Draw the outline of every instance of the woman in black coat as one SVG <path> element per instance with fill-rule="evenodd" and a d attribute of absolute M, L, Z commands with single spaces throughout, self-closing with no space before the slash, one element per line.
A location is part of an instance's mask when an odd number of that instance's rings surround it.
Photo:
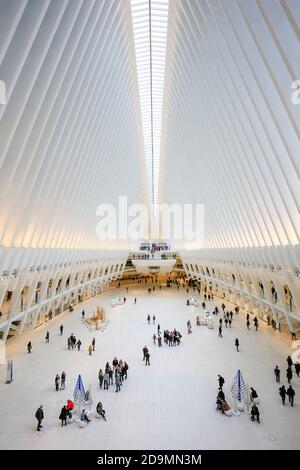
<path fill-rule="evenodd" d="M 59 418 L 61 420 L 62 424 L 62 426 L 65 425 L 67 425 L 67 421 L 68 411 L 66 407 L 67 406 L 63 406 L 63 409 L 62 407 L 61 412 Z"/>

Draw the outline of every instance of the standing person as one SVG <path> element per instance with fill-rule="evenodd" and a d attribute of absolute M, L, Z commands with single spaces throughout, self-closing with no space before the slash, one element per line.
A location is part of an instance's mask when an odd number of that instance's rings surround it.
<path fill-rule="evenodd" d="M 92 346 L 94 352 L 95 350 L 95 338 L 93 338 L 92 342 Z"/>
<path fill-rule="evenodd" d="M 28 353 L 31 353 L 32 347 L 31 341 L 29 341 L 27 345 L 27 349 Z"/>
<path fill-rule="evenodd" d="M 89 345 L 88 352 L 89 352 L 89 356 L 93 355 L 92 354 L 93 349 L 92 345 Z"/>
<path fill-rule="evenodd" d="M 61 389 L 64 390 L 65 388 L 66 374 L 64 370 L 61 375 Z"/>
<path fill-rule="evenodd" d="M 287 359 L 288 367 L 292 367 L 293 363 L 293 362 L 290 356 L 289 355 Z"/>
<path fill-rule="evenodd" d="M 148 351 L 148 348 L 145 346 L 144 345 L 143 352 L 143 362 L 146 358 L 146 355 Z"/>
<path fill-rule="evenodd" d="M 67 406 L 63 406 L 60 413 L 59 419 L 60 419 L 62 423 L 62 427 L 64 424 L 65 426 L 67 425 L 67 421 L 68 411 L 66 407 Z"/>
<path fill-rule="evenodd" d="M 295 370 L 297 377 L 299 377 L 300 371 L 300 363 L 298 362 L 297 362 L 293 365 L 295 366 Z"/>
<path fill-rule="evenodd" d="M 162 339 L 160 335 L 159 335 L 157 339 L 158 339 L 158 346 L 161 347 L 162 347 Z"/>
<path fill-rule="evenodd" d="M 46 338 L 45 336 L 46 343 L 49 343 L 49 331 L 46 332 Z"/>
<path fill-rule="evenodd" d="M 155 315 L 153 315 L 152 320 L 153 320 L 153 324 L 155 324 L 155 318 L 156 320 Z"/>
<path fill-rule="evenodd" d="M 247 320 L 247 328 L 249 331 L 250 327 L 250 322 L 248 318 Z"/>
<path fill-rule="evenodd" d="M 274 372 L 277 384 L 278 383 L 280 383 L 280 368 L 279 370 L 278 366 L 277 364 L 274 370 Z"/>
<path fill-rule="evenodd" d="M 100 369 L 98 375 L 100 389 L 102 389 L 103 382 L 104 378 L 104 374 L 102 370 L 103 369 Z"/>
<path fill-rule="evenodd" d="M 113 370 L 109 365 L 108 369 L 109 383 L 108 381 L 109 385 L 113 385 Z"/>
<path fill-rule="evenodd" d="M 121 388 L 119 375 L 120 374 L 116 373 L 115 378 L 116 392 L 122 391 L 121 390 Z"/>
<path fill-rule="evenodd" d="M 41 404 L 40 406 L 37 410 L 35 414 L 35 416 L 38 422 L 37 427 L 37 431 L 40 431 L 42 427 L 43 427 L 41 423 L 44 418 L 43 406 Z"/>
<path fill-rule="evenodd" d="M 78 351 L 80 351 L 81 344 L 82 344 L 79 338 L 77 342 L 78 343 L 76 343 Z"/>
<path fill-rule="evenodd" d="M 218 375 L 219 389 L 220 390 L 222 390 L 223 386 L 225 382 L 224 378 L 220 375 Z"/>
<path fill-rule="evenodd" d="M 285 405 L 285 401 L 287 392 L 284 385 L 279 388 L 279 393 L 281 397 L 282 401 L 282 404 Z"/>
<path fill-rule="evenodd" d="M 247 321 L 249 321 L 250 317 L 249 313 L 247 313 L 246 317 Z"/>
<path fill-rule="evenodd" d="M 228 323 L 228 319 L 226 316 L 225 321 L 225 326 L 227 329 Z"/>
<path fill-rule="evenodd" d="M 147 320 L 148 324 L 150 324 L 150 316 L 148 313 Z"/>
<path fill-rule="evenodd" d="M 238 353 L 239 351 L 239 341 L 237 337 L 235 341 L 235 345 L 236 347 Z"/>
<path fill-rule="evenodd" d="M 291 367 L 288 367 L 286 372 L 287 372 L 286 376 L 287 376 L 288 383 L 290 384 L 290 383 L 292 379 L 293 375 Z"/>
<path fill-rule="evenodd" d="M 160 324 L 158 324 L 157 329 L 159 335 L 160 333 Z"/>
<path fill-rule="evenodd" d="M 63 328 L 64 330 L 63 324 L 61 324 L 60 329 L 60 335 L 63 335 Z"/>
<path fill-rule="evenodd" d="M 219 329 L 219 335 L 218 336 L 222 338 L 222 327 L 220 324 Z"/>
<path fill-rule="evenodd" d="M 149 365 L 150 367 L 150 354 L 148 350 L 147 349 L 146 357 L 146 361 L 145 365 Z"/>
<path fill-rule="evenodd" d="M 137 298 L 134 299 L 134 304 L 138 303 L 137 302 Z"/>
<path fill-rule="evenodd" d="M 256 316 L 254 319 L 254 323 L 256 331 L 258 330 L 258 320 Z"/>
<path fill-rule="evenodd" d="M 153 343 L 156 344 L 156 335 L 154 332 L 153 337 Z"/>
<path fill-rule="evenodd" d="M 60 377 L 57 373 L 55 379 L 55 390 L 58 391 L 59 389 Z"/>
<path fill-rule="evenodd" d="M 295 392 L 291 385 L 290 385 L 287 390 L 286 393 L 288 395 L 289 401 L 292 407 L 293 407 L 294 401 Z"/>
<path fill-rule="evenodd" d="M 108 371 L 105 371 L 103 379 L 104 387 L 103 385 L 104 390 L 108 390 L 109 386 L 109 376 Z"/>
<path fill-rule="evenodd" d="M 229 326 L 231 328 L 232 321 L 231 318 L 228 320 Z"/>
<path fill-rule="evenodd" d="M 128 365 L 126 361 L 124 361 L 123 370 L 124 368 L 124 374 L 123 374 L 125 379 L 127 379 L 129 366 Z"/>
<path fill-rule="evenodd" d="M 85 313 L 83 309 L 81 316 L 82 314 L 82 321 L 86 320 L 85 319 Z"/>

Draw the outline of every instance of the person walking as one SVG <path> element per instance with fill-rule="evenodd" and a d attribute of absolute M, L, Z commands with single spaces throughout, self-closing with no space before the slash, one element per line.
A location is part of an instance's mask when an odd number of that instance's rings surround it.
<path fill-rule="evenodd" d="M 67 425 L 67 421 L 68 411 L 66 407 L 67 406 L 63 406 L 60 413 L 59 420 L 60 418 L 62 425 L 61 423 L 62 427 L 64 424 L 65 426 Z"/>
<path fill-rule="evenodd" d="M 137 302 L 137 298 L 134 298 L 134 304 L 138 303 Z"/>
<path fill-rule="evenodd" d="M 282 401 L 282 404 L 285 405 L 285 401 L 287 392 L 284 385 L 282 385 L 279 389 L 279 393 L 281 397 Z"/>
<path fill-rule="evenodd" d="M 153 337 L 153 343 L 156 344 L 156 335 L 154 332 Z"/>
<path fill-rule="evenodd" d="M 113 369 L 110 367 L 108 367 L 108 373 L 109 379 L 108 381 L 109 385 L 113 385 Z"/>
<path fill-rule="evenodd" d="M 104 374 L 102 370 L 103 369 L 100 369 L 98 375 L 100 389 L 102 389 L 103 382 L 104 378 Z"/>
<path fill-rule="evenodd" d="M 46 332 L 46 338 L 45 336 L 46 343 L 49 343 L 49 331 Z"/>
<path fill-rule="evenodd" d="M 222 338 L 222 327 L 220 324 L 219 329 L 219 335 L 218 336 Z"/>
<path fill-rule="evenodd" d="M 223 386 L 225 382 L 224 378 L 220 375 L 218 375 L 219 389 L 220 390 L 222 390 Z"/>
<path fill-rule="evenodd" d="M 61 324 L 60 329 L 60 335 L 63 335 L 63 328 L 64 330 L 63 324 Z"/>
<path fill-rule="evenodd" d="M 293 407 L 294 403 L 294 400 L 295 392 L 291 385 L 290 385 L 287 390 L 286 393 L 288 395 L 289 401 L 292 407 Z"/>
<path fill-rule="evenodd" d="M 27 345 L 27 349 L 28 353 L 31 353 L 32 347 L 31 341 L 29 341 Z"/>
<path fill-rule="evenodd" d="M 37 410 L 35 414 L 35 416 L 38 422 L 37 427 L 37 431 L 41 431 L 42 426 L 43 427 L 41 423 L 44 418 L 43 406 L 41 404 L 40 406 Z"/>
<path fill-rule="evenodd" d="M 248 331 L 250 328 L 250 322 L 248 318 L 247 320 L 247 324 L 246 322 L 247 326 Z"/>
<path fill-rule="evenodd" d="M 231 328 L 232 323 L 232 319 L 230 318 L 228 321 L 229 327 Z"/>
<path fill-rule="evenodd" d="M 88 352 L 89 352 L 89 356 L 93 355 L 92 354 L 93 349 L 92 345 L 89 345 Z"/>
<path fill-rule="evenodd" d="M 85 319 L 85 313 L 83 309 L 81 316 L 82 314 L 82 321 L 86 320 Z"/>
<path fill-rule="evenodd" d="M 289 355 L 287 359 L 288 367 L 292 367 L 293 363 L 293 362 L 290 356 Z"/>
<path fill-rule="evenodd" d="M 237 351 L 238 353 L 239 351 L 239 341 L 237 337 L 235 340 L 235 344 Z"/>
<path fill-rule="evenodd" d="M 148 313 L 147 320 L 148 324 L 150 324 L 150 316 Z"/>
<path fill-rule="evenodd" d="M 254 423 L 255 419 L 255 417 L 257 418 L 257 422 L 260 423 L 260 414 L 257 406 L 255 405 L 257 404 L 253 404 L 251 411 L 251 419 Z"/>
<path fill-rule="evenodd" d="M 56 374 L 55 381 L 55 390 L 58 391 L 59 391 L 59 388 L 60 378 L 59 374 Z"/>
<path fill-rule="evenodd" d="M 61 389 L 64 390 L 65 388 L 66 374 L 64 370 L 61 375 Z"/>
<path fill-rule="evenodd" d="M 299 377 L 300 371 L 300 363 L 298 362 L 297 362 L 294 364 L 295 368 L 295 372 L 297 376 L 298 377 Z"/>
<path fill-rule="evenodd" d="M 155 324 L 156 317 L 154 316 L 156 315 L 153 315 L 152 320 L 153 320 L 153 324 Z"/>
<path fill-rule="evenodd" d="M 149 365 L 150 367 L 150 354 L 148 350 L 147 349 L 146 357 L 146 361 L 145 365 Z"/>
<path fill-rule="evenodd" d="M 157 329 L 158 334 L 160 334 L 160 324 L 158 324 Z"/>
<path fill-rule="evenodd" d="M 76 344 L 78 352 L 79 350 L 80 352 L 80 348 L 82 343 L 81 342 L 79 338 Z"/>
<path fill-rule="evenodd" d="M 160 335 L 159 335 L 157 339 L 158 341 L 158 347 L 162 347 L 162 339 Z"/>
<path fill-rule="evenodd" d="M 280 383 L 280 370 L 277 364 L 274 370 L 274 373 L 276 380 L 277 383 Z"/>
<path fill-rule="evenodd" d="M 95 336 L 92 341 L 92 346 L 94 352 L 95 350 L 95 344 L 96 340 L 95 342 Z"/>
<path fill-rule="evenodd" d="M 287 372 L 286 376 L 287 376 L 288 383 L 289 385 L 291 381 L 293 376 L 292 369 L 291 367 L 288 367 L 286 372 Z"/>

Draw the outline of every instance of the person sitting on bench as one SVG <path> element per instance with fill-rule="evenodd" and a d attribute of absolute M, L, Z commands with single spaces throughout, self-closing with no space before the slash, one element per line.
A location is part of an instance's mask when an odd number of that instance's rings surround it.
<path fill-rule="evenodd" d="M 88 418 L 86 411 L 85 413 L 85 409 L 83 409 L 81 413 L 81 417 L 80 418 L 82 422 L 88 422 L 92 421 Z"/>
<path fill-rule="evenodd" d="M 102 416 L 105 421 L 106 421 L 105 412 L 105 410 L 103 408 L 102 402 L 99 402 L 97 405 L 96 410 L 99 415 Z"/>

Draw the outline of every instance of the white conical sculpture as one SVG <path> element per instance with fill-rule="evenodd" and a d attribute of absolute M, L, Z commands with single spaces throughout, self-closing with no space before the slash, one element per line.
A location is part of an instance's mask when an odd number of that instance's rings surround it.
<path fill-rule="evenodd" d="M 244 407 L 243 401 L 247 399 L 247 388 L 243 378 L 240 370 L 238 370 L 233 383 L 231 390 L 234 402 L 234 406 L 233 413 L 234 415 L 239 416 L 241 411 L 245 408 Z"/>

